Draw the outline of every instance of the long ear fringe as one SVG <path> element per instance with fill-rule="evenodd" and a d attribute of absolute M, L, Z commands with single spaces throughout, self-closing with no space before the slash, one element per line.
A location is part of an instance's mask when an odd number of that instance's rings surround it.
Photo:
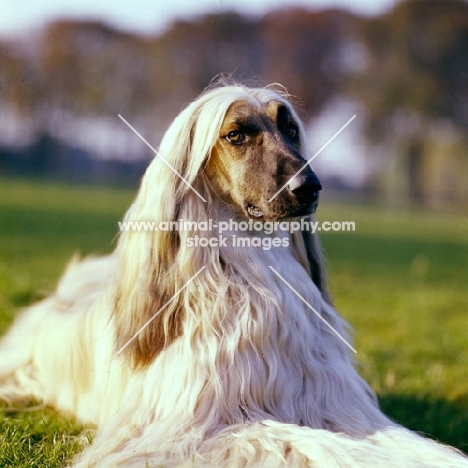
<path fill-rule="evenodd" d="M 197 263 L 190 258 L 177 258 L 180 240 L 177 231 L 160 231 L 156 230 L 134 231 L 129 230 L 121 233 L 117 247 L 118 269 L 115 294 L 116 344 L 119 350 L 165 305 L 164 309 L 125 349 L 125 354 L 135 363 L 149 363 L 163 349 L 181 334 L 183 316 L 182 298 L 170 301 L 176 291 L 185 284 L 195 272 L 182 266 Z M 154 222 L 154 226 L 159 226 L 161 222 L 177 221 L 183 213 L 185 220 L 198 221 L 206 219 L 210 198 L 208 187 L 203 178 L 199 176 L 200 170 L 210 153 L 229 105 L 243 95 L 242 88 L 228 89 L 222 88 L 208 92 L 195 101 L 175 119 L 162 140 L 159 153 L 149 166 L 136 199 L 126 215 L 125 221 Z M 187 251 L 186 255 L 195 255 Z M 192 187 L 199 193 L 193 192 Z"/>

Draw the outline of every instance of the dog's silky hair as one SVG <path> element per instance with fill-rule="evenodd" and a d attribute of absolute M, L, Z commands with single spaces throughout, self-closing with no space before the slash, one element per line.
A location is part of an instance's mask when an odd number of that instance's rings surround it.
<path fill-rule="evenodd" d="M 198 289 L 202 284 L 204 290 L 209 284 L 214 298 L 222 288 L 248 301 L 252 300 L 242 288 L 255 286 L 245 283 L 234 275 L 238 274 L 237 249 L 224 249 L 220 253 L 216 247 L 209 250 L 186 248 L 186 238 L 198 233 L 186 232 L 150 231 L 143 235 L 137 231 L 126 231 L 121 234 L 118 250 L 119 266 L 118 288 L 116 298 L 116 316 L 118 328 L 118 347 L 122 346 L 204 265 L 210 265 L 209 269 L 164 310 L 128 347 L 127 352 L 137 365 L 151 362 L 160 351 L 182 333 L 181 327 L 182 315 L 194 310 L 211 310 L 213 306 L 210 301 L 211 294 L 204 298 L 205 304 L 200 303 Z M 240 85 L 211 88 L 179 114 L 164 136 L 159 151 L 163 159 L 156 157 L 150 165 L 144 177 L 138 197 L 126 215 L 126 221 L 175 221 L 179 219 L 201 221 L 211 218 L 217 220 L 228 219 L 233 215 L 216 202 L 216 195 L 211 192 L 208 181 L 202 171 L 219 136 L 219 132 L 227 111 L 232 104 L 240 100 L 246 100 L 260 107 L 271 101 L 281 101 L 289 110 L 299 127 L 302 154 L 307 158 L 306 136 L 300 119 L 287 99 L 276 90 L 265 88 L 248 88 Z M 296 258 L 307 270 L 321 290 L 324 297 L 329 299 L 323 275 L 321 253 L 316 236 L 296 234 L 293 240 Z M 267 264 L 258 264 L 258 270 L 271 277 Z M 257 252 L 253 249 L 251 262 L 258 263 Z M 253 305 L 257 310 L 263 310 L 265 304 Z M 207 203 L 189 187 L 194 187 Z M 260 284 L 254 287 L 263 289 Z"/>
<path fill-rule="evenodd" d="M 349 342 L 348 328 L 331 304 L 323 278 L 322 260 L 316 238 L 308 233 L 284 233 L 290 246 L 268 250 L 252 247 L 236 248 L 231 245 L 195 249 L 187 246 L 187 236 L 211 235 L 202 231 L 127 231 L 122 232 L 115 252 L 108 257 L 71 263 L 53 296 L 25 310 L 0 343 L 0 398 L 10 403 L 32 397 L 76 416 L 82 422 L 98 424 L 98 432 L 92 444 L 74 461 L 73 468 L 118 467 L 244 468 L 419 467 L 468 468 L 467 460 L 456 451 L 420 437 L 390 421 L 380 412 L 373 392 L 354 368 L 351 350 L 304 302 L 312 306 L 331 327 Z M 283 102 L 299 126 L 302 157 L 307 158 L 304 130 L 286 95 L 273 90 L 233 85 L 209 89 L 176 118 L 161 142 L 160 155 L 206 199 L 206 203 L 157 156 L 149 166 L 136 199 L 125 217 L 126 221 L 189 221 L 228 220 L 234 215 L 231 205 L 222 202 L 213 190 L 205 170 L 231 104 L 242 100 L 260 108 L 270 101 Z M 269 267 L 281 273 L 295 289 L 295 293 Z M 187 285 L 188 281 L 205 266 L 198 276 Z M 138 331 L 139 335 L 126 346 Z"/>

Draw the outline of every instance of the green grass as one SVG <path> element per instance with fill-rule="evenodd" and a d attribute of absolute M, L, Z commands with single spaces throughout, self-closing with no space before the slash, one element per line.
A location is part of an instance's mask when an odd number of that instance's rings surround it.
<path fill-rule="evenodd" d="M 40 411 L 22 412 L 0 412 L 2 423 L 0 434 L 0 466 L 4 468 L 32 467 L 63 468 L 75 454 L 82 450 L 83 446 L 91 439 L 84 434 L 84 428 L 70 420 L 58 415 L 53 409 L 46 408 Z"/>
<path fill-rule="evenodd" d="M 81 255 L 106 253 L 112 251 L 118 227 L 117 222 L 122 217 L 135 195 L 135 190 L 120 190 L 109 188 L 98 188 L 63 185 L 57 183 L 49 184 L 32 181 L 19 181 L 0 179 L 0 305 L 2 312 L 0 316 L 0 333 L 4 330 L 5 322 L 18 307 L 26 305 L 43 294 L 54 290 L 58 279 L 67 263 L 75 252 Z"/>
<path fill-rule="evenodd" d="M 352 325 L 360 370 L 378 394 L 383 411 L 406 426 L 468 451 L 468 287 L 468 218 L 460 215 L 426 213 L 408 210 L 390 210 L 383 207 L 348 204 L 324 203 L 317 214 L 320 220 L 347 220 L 356 222 L 356 232 L 322 232 L 321 236 L 328 258 L 331 289 L 338 309 Z M 53 290 L 65 264 L 75 252 L 103 254 L 112 251 L 119 221 L 133 198 L 136 190 L 86 187 L 6 179 L 0 179 L 0 333 L 5 331 L 17 309 L 34 301 L 45 292 Z M 76 437 L 82 429 L 76 422 L 51 410 L 6 413 L 0 408 L 0 467 L 61 467 L 81 448 L 81 439 Z"/>

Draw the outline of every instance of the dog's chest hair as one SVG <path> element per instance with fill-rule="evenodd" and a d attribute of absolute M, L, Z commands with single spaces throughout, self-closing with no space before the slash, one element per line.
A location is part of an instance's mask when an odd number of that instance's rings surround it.
<path fill-rule="evenodd" d="M 290 288 L 270 270 L 259 275 L 252 263 L 251 272 L 253 279 L 264 278 L 264 285 L 257 284 L 257 291 L 250 287 L 247 303 L 229 304 L 226 300 L 217 302 L 212 310 L 205 310 L 204 318 L 189 315 L 184 334 L 152 364 L 152 376 L 164 374 L 165 378 L 153 380 L 151 387 L 155 395 L 159 395 L 158 401 L 153 401 L 161 417 L 167 411 L 158 404 L 163 400 L 165 408 L 171 407 L 190 408 L 194 412 L 201 411 L 205 418 L 212 405 L 225 409 L 224 414 L 226 418 L 233 418 L 238 412 L 241 405 L 247 411 L 273 413 L 280 419 L 292 418 L 300 422 L 301 402 L 307 383 L 313 380 L 310 364 L 318 359 L 319 347 L 323 347 L 323 325 L 319 319 Z M 322 303 L 320 294 L 305 270 L 294 258 L 290 251 L 285 249 L 280 256 L 272 252 L 262 252 L 262 265 L 270 265 L 279 270 L 299 294 L 320 313 Z M 291 407 L 284 403 L 285 394 L 291 398 Z M 185 382 L 192 382 L 189 392 Z M 209 308 L 210 304 L 205 302 L 203 307 Z"/>

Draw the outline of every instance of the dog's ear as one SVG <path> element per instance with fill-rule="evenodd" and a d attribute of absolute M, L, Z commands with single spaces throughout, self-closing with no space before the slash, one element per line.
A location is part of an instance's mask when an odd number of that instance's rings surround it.
<path fill-rule="evenodd" d="M 201 169 L 215 143 L 228 103 L 224 103 L 224 107 L 219 105 L 219 100 L 208 96 L 196 100 L 177 116 L 165 134 L 160 146 L 160 150 L 146 171 L 136 200 L 126 215 L 125 222 L 145 222 L 147 229 L 134 230 L 130 229 L 121 233 L 116 251 L 115 306 L 116 339 L 117 349 L 135 365 L 144 365 L 153 361 L 156 355 L 171 344 L 182 333 L 183 311 L 182 303 L 188 300 L 185 294 L 173 298 L 175 294 L 196 272 L 197 259 L 189 256 L 195 256 L 194 249 L 182 252 L 179 232 L 172 230 L 160 230 L 160 223 L 173 223 L 181 219 L 195 221 L 204 219 L 210 197 L 208 188 L 201 174 Z"/>
<path fill-rule="evenodd" d="M 306 230 L 295 232 L 292 236 L 293 248 L 299 262 L 305 267 L 314 283 L 320 291 L 322 296 L 327 302 L 331 304 L 331 298 L 327 286 L 325 267 L 325 262 L 323 253 L 317 234 Z"/>
<path fill-rule="evenodd" d="M 121 230 L 115 255 L 117 262 L 115 284 L 114 311 L 116 342 L 117 350 L 135 366 L 145 365 L 153 361 L 156 355 L 169 345 L 182 333 L 182 297 L 173 298 L 178 288 L 182 286 L 186 275 L 178 269 L 178 257 L 180 245 L 179 233 L 175 230 L 161 230 L 161 222 L 167 227 L 181 215 L 180 210 L 190 196 L 188 187 L 179 175 L 194 183 L 187 169 L 190 153 L 194 119 L 179 119 L 168 131 L 161 145 L 161 155 L 165 161 L 157 155 L 145 173 L 137 198 L 124 218 L 128 230 Z"/>
<path fill-rule="evenodd" d="M 187 304 L 189 291 L 173 299 L 174 294 L 196 273 L 195 267 L 203 255 L 196 249 L 183 249 L 184 241 L 177 231 L 166 230 L 122 231 L 116 252 L 117 266 L 115 297 L 116 346 L 137 365 L 150 363 L 161 350 L 170 345 L 182 332 L 184 303 Z M 202 95 L 179 114 L 164 135 L 158 155 L 149 166 L 134 204 L 127 214 L 126 221 L 154 223 L 154 227 L 158 228 L 160 222 L 169 223 L 182 219 L 192 221 L 206 220 L 210 202 L 210 191 L 201 170 L 215 145 L 226 111 L 238 95 L 231 90 L 219 88 Z"/>

